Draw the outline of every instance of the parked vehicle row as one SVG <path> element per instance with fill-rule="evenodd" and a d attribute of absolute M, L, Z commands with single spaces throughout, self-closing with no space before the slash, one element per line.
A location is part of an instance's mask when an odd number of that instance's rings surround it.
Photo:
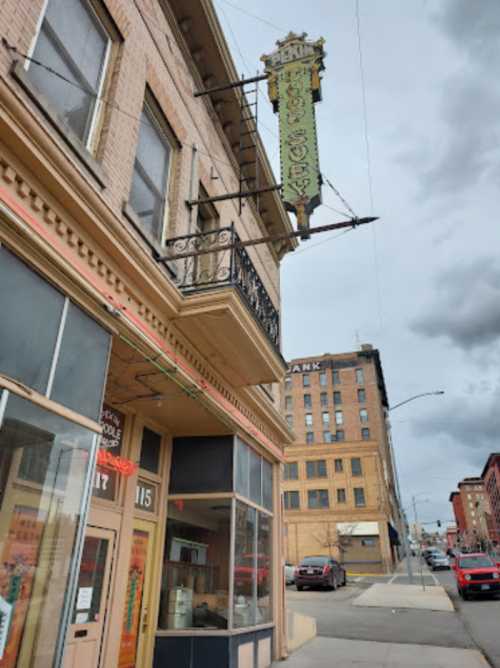
<path fill-rule="evenodd" d="M 327 587 L 333 590 L 340 586 L 345 586 L 347 582 L 346 572 L 342 565 L 337 561 L 327 556 L 308 556 L 303 559 L 298 566 L 294 567 L 290 562 L 285 562 L 284 569 L 284 576 L 286 585 L 295 584 L 298 591 L 302 591 L 304 587 Z"/>
<path fill-rule="evenodd" d="M 433 571 L 443 569 L 449 570 L 451 567 L 451 562 L 449 556 L 439 549 L 435 548 L 428 548 L 423 551 L 422 555 L 425 560 L 427 564 Z"/>

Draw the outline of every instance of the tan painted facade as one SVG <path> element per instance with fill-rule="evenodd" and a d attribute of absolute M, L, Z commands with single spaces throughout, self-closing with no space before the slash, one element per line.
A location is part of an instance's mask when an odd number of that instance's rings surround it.
<path fill-rule="evenodd" d="M 282 487 L 285 497 L 285 514 L 287 530 L 287 559 L 295 564 L 306 555 L 330 554 L 343 561 L 350 572 L 383 572 L 392 570 L 397 558 L 396 546 L 392 546 L 388 526 L 399 529 L 399 513 L 386 415 L 387 401 L 378 351 L 366 346 L 360 352 L 296 359 L 289 362 L 289 372 L 283 387 L 283 411 L 296 436 L 294 444 L 287 447 Z M 311 508 L 318 490 L 323 490 L 323 508 Z"/>
<path fill-rule="evenodd" d="M 93 498 L 87 519 L 87 538 L 107 542 L 107 555 L 101 570 L 104 596 L 95 627 L 82 616 L 69 626 L 64 657 L 64 667 L 153 666 L 154 648 L 180 637 L 243 637 L 257 627 L 269 633 L 267 638 L 243 640 L 231 650 L 241 656 L 240 667 L 245 668 L 256 653 L 262 666 L 285 653 L 279 476 L 284 446 L 293 438 L 278 408 L 278 386 L 287 368 L 261 322 L 236 286 L 182 292 L 169 269 L 156 261 L 155 254 L 166 254 L 166 240 L 195 232 L 198 208 L 185 205 L 205 191 L 210 198 L 238 190 L 237 144 L 239 90 L 195 99 L 193 92 L 213 83 L 239 78 L 210 0 L 160 2 L 156 0 L 80 0 L 109 38 L 105 70 L 88 140 L 84 144 L 60 117 L 50 99 L 39 96 L 30 77 L 35 66 L 19 55 L 34 53 L 50 0 L 8 0 L 0 5 L 1 34 L 14 49 L 0 48 L 0 241 L 3 247 L 67 297 L 113 337 L 103 402 L 125 415 L 121 456 L 139 467 L 129 476 L 119 477 L 113 499 Z M 224 562 L 229 572 L 209 588 L 206 578 L 186 578 L 198 605 L 218 605 L 231 622 L 244 618 L 244 594 L 237 595 L 234 571 L 234 519 L 236 504 L 243 503 L 270 523 L 270 551 L 263 578 L 271 589 L 261 597 L 262 620 L 225 631 L 215 627 L 177 630 L 158 627 L 162 612 L 161 592 L 174 548 L 166 558 L 167 521 L 173 526 L 184 509 L 214 498 L 211 493 L 169 495 L 171 457 L 175 438 L 239 437 L 271 472 L 272 510 L 236 491 L 217 493 L 218 505 L 230 504 L 233 521 L 231 549 Z M 158 119 L 158 127 L 171 144 L 171 155 L 161 233 L 154 241 L 143 234 L 129 202 L 145 95 Z M 240 216 L 236 199 L 213 204 L 218 227 L 234 226 L 241 239 L 291 231 L 291 223 L 276 192 L 269 192 L 255 201 L 247 199 Z M 280 311 L 279 262 L 296 242 L 281 242 L 249 248 L 248 255 L 276 311 Z M 62 415 L 99 435 L 101 424 L 4 375 L 0 367 L 0 390 L 23 398 L 56 415 Z M 140 465 L 146 429 L 160 437 L 159 454 L 155 470 Z M 139 608 L 129 609 L 136 558 L 143 562 Z M 131 659 L 123 656 L 123 627 L 134 619 L 137 636 Z M 275 184 L 261 141 L 257 137 L 261 186 Z M 169 264 L 179 277 L 184 267 L 181 260 Z M 215 542 L 210 559 L 219 559 Z M 160 665 L 175 668 L 174 658 Z"/>

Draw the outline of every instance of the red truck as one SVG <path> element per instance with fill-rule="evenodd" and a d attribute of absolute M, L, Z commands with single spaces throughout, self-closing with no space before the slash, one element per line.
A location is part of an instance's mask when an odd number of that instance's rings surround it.
<path fill-rule="evenodd" d="M 457 555 L 455 562 L 452 567 L 455 572 L 458 592 L 461 597 L 466 600 L 473 594 L 489 594 L 500 593 L 500 569 L 499 564 L 492 560 L 490 556 L 484 553 L 468 553 Z"/>

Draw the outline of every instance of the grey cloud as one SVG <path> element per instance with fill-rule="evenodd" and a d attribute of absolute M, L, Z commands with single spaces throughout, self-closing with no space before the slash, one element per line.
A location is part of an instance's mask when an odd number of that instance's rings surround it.
<path fill-rule="evenodd" d="M 496 167 L 500 159 L 500 121 L 498 113 L 500 106 L 500 88 L 498 84 L 498 70 L 500 66 L 500 3 L 496 0 L 482 0 L 476 3 L 469 0 L 449 0 L 435 17 L 435 23 L 453 45 L 462 59 L 462 67 L 445 81 L 441 94 L 440 110 L 444 128 L 441 139 L 432 146 L 427 146 L 426 157 L 413 164 L 420 170 L 420 196 L 427 197 L 456 196 L 468 191 L 485 179 L 492 181 L 496 176 Z"/>
<path fill-rule="evenodd" d="M 471 465 L 480 469 L 484 464 L 489 453 L 498 450 L 498 435 L 500 431 L 500 412 L 498 408 L 500 400 L 500 392 L 497 388 L 495 392 L 475 397 L 453 397 L 453 401 L 447 401 L 443 407 L 412 421 L 412 431 L 422 442 L 433 443 L 443 446 L 443 439 L 447 441 L 457 459 L 464 458 Z"/>
<path fill-rule="evenodd" d="M 498 36 L 500 32 L 500 5 L 498 0 L 482 0 L 474 2 L 470 0 L 450 0 L 443 5 L 441 10 L 435 17 L 436 22 L 443 32 L 457 47 L 466 52 L 470 59 L 490 70 L 497 66 L 500 57 L 500 52 L 498 44 Z"/>
<path fill-rule="evenodd" d="M 470 351 L 498 341 L 500 336 L 500 259 L 485 256 L 465 265 L 456 265 L 440 274 L 436 281 L 436 298 L 430 306 L 428 312 L 415 319 L 410 325 L 412 331 L 431 338 L 446 337 L 454 344 L 465 351 Z"/>

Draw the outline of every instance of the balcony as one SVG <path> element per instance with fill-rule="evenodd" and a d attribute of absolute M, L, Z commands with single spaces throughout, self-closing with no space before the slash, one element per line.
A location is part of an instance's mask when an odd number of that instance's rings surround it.
<path fill-rule="evenodd" d="M 185 296 L 185 303 L 176 322 L 180 330 L 212 361 L 224 368 L 226 377 L 236 386 L 251 385 L 279 380 L 284 373 L 285 365 L 280 353 L 280 317 L 245 248 L 239 244 L 240 239 L 233 226 L 174 238 L 167 241 L 167 257 L 191 252 L 210 251 L 203 254 L 174 260 L 169 263 L 177 275 L 173 280 Z"/>

